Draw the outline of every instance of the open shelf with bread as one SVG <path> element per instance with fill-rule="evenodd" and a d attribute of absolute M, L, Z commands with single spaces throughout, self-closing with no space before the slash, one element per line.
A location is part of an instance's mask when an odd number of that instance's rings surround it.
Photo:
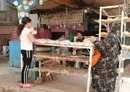
<path fill-rule="evenodd" d="M 73 55 L 70 53 L 69 53 L 66 55 L 59 54 L 50 52 L 51 51 L 47 52 L 44 52 L 40 53 L 36 52 L 35 54 L 35 51 L 33 56 L 35 60 L 35 61 L 39 62 L 39 67 L 35 67 L 31 69 L 29 70 L 31 71 L 35 71 L 33 72 L 38 71 L 40 76 L 41 77 L 45 77 L 46 75 L 46 77 L 50 75 L 52 79 L 53 78 L 54 80 L 54 74 L 68 75 L 79 76 L 83 76 L 87 78 L 86 85 L 87 85 L 86 88 L 86 92 L 89 92 L 89 88 L 91 83 L 91 73 L 92 61 L 93 49 L 93 45 L 88 42 L 70 42 L 66 40 L 65 41 L 61 41 L 46 39 L 37 39 L 35 43 L 35 46 L 40 46 L 55 47 L 70 48 L 85 49 L 89 50 L 89 54 L 88 56 L 82 55 Z M 69 62 L 81 62 L 83 63 L 88 67 L 84 68 L 76 68 L 73 66 L 68 65 Z M 42 76 L 44 72 L 44 74 L 47 74 L 43 76 Z"/>

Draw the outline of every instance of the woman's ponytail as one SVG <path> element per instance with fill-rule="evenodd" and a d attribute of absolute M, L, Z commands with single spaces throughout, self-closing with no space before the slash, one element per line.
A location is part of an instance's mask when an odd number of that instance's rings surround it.
<path fill-rule="evenodd" d="M 20 26 L 19 24 L 17 29 L 18 31 L 18 35 L 21 35 L 21 33 L 23 29 L 25 26 L 26 25 L 20 24 Z"/>

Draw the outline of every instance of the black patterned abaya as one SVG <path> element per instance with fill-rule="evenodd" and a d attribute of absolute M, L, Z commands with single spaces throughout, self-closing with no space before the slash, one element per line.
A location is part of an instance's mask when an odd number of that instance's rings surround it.
<path fill-rule="evenodd" d="M 96 41 L 95 44 L 95 48 L 98 49 L 101 54 L 101 57 L 99 61 L 92 69 L 92 87 L 94 88 L 95 92 L 114 92 L 115 88 L 115 84 L 117 75 L 117 68 L 118 60 L 118 56 L 120 53 L 121 48 L 120 45 L 120 23 L 113 23 L 111 29 L 111 31 L 108 36 L 104 39 L 100 41 Z"/>

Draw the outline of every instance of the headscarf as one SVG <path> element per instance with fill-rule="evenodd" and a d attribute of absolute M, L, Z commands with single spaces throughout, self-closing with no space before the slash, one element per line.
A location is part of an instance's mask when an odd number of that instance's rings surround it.
<path fill-rule="evenodd" d="M 119 40 L 121 36 L 121 23 L 117 22 L 114 22 L 110 24 L 110 28 L 111 32 L 109 33 L 112 33 L 118 36 Z"/>
<path fill-rule="evenodd" d="M 121 23 L 117 22 L 114 22 L 110 24 L 110 31 L 111 29 L 110 36 L 111 34 L 114 38 L 118 39 L 117 40 L 121 51 Z"/>

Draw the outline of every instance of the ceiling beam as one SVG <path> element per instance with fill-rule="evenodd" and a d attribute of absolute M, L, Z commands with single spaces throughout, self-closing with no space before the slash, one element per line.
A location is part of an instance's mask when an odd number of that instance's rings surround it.
<path fill-rule="evenodd" d="M 103 13 L 108 17 L 109 16 L 107 12 L 104 10 L 103 9 Z"/>
<path fill-rule="evenodd" d="M 70 7 L 74 8 L 78 8 L 78 4 L 77 6 L 75 0 L 53 0 L 56 2 Z"/>
<path fill-rule="evenodd" d="M 85 7 L 86 9 L 89 8 L 89 9 L 99 15 L 99 9 L 98 8 L 93 8 L 93 7 Z M 106 14 L 103 13 L 103 16 L 107 16 L 108 14 L 107 14 L 107 11 Z M 107 15 L 106 14 L 107 14 Z"/>
<path fill-rule="evenodd" d="M 83 7 L 87 5 L 86 3 L 85 3 L 81 0 L 75 0 L 77 5 L 80 7 Z"/>
<path fill-rule="evenodd" d="M 99 9 L 95 9 L 91 7 L 88 8 L 97 14 L 99 14 Z"/>

